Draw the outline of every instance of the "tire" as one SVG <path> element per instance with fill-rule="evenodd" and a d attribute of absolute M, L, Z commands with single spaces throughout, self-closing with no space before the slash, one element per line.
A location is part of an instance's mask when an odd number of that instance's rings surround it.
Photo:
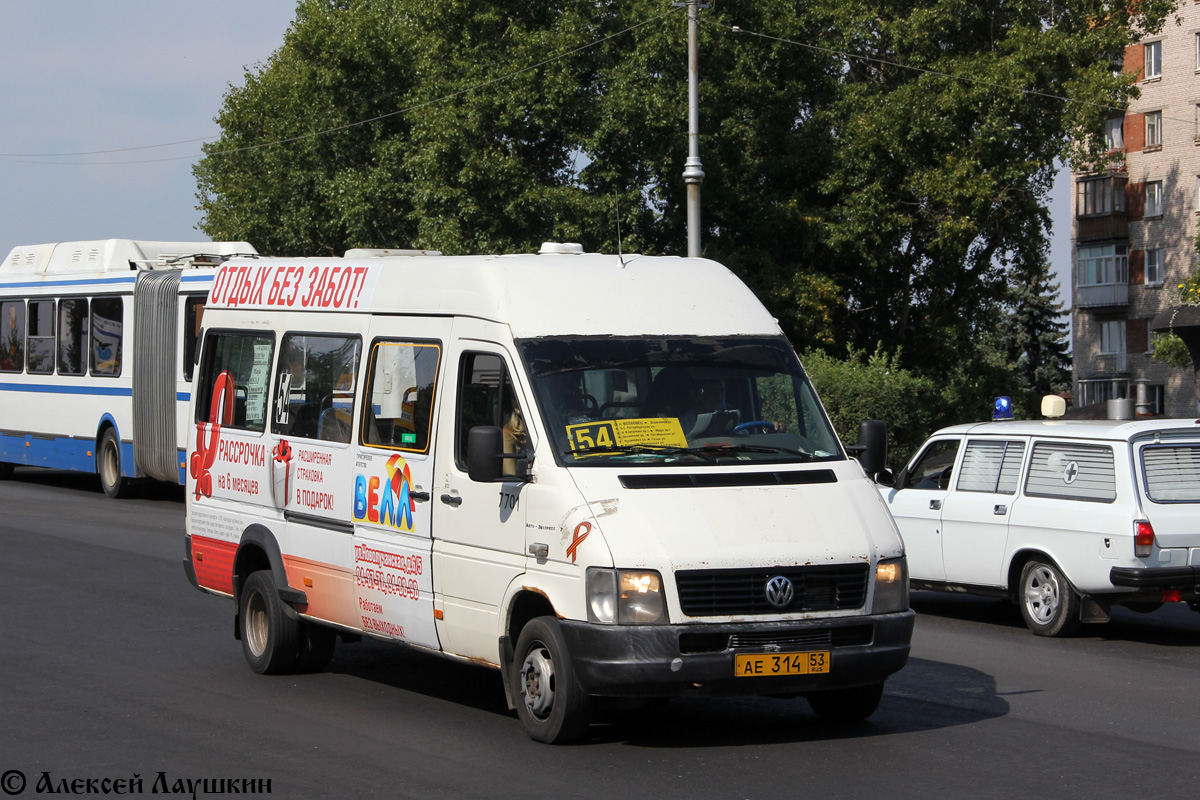
<path fill-rule="evenodd" d="M 586 734 L 590 721 L 590 707 L 589 698 L 577 680 L 563 636 L 555 618 L 543 616 L 529 621 L 522 630 L 517 640 L 511 672 L 513 684 L 512 693 L 519 717 L 529 737 L 536 741 L 551 744 L 562 744 L 580 739 Z"/>
<path fill-rule="evenodd" d="M 322 671 L 328 666 L 334 653 L 337 641 L 337 635 L 333 629 L 313 623 L 302 623 L 298 626 L 297 651 L 293 671 L 299 673 L 309 673 Z"/>
<path fill-rule="evenodd" d="M 1080 598 L 1063 573 L 1053 562 L 1034 559 L 1024 565 L 1021 572 L 1018 601 L 1027 626 L 1035 635 L 1052 637 L 1069 636 L 1080 627 Z"/>
<path fill-rule="evenodd" d="M 1136 601 L 1121 604 L 1126 608 L 1137 613 L 1144 614 L 1152 613 L 1162 607 L 1165 603 L 1150 601 Z"/>
<path fill-rule="evenodd" d="M 806 700 L 814 712 L 825 721 L 836 723 L 849 723 L 863 721 L 872 715 L 877 709 L 882 697 L 884 682 L 859 687 L 821 691 L 808 694 Z"/>
<path fill-rule="evenodd" d="M 291 671 L 296 661 L 299 647 L 299 623 L 286 614 L 271 573 L 266 569 L 251 574 L 241 591 L 239 612 L 240 637 L 244 654 L 251 668 L 258 674 L 284 674 Z"/>
<path fill-rule="evenodd" d="M 7 462 L 0 462 L 0 480 L 10 479 L 14 473 L 15 465 Z"/>
<path fill-rule="evenodd" d="M 121 462 L 120 443 L 113 428 L 107 428 L 100 438 L 96 453 L 96 470 L 105 494 L 111 498 L 118 499 L 130 496 L 132 492 L 132 481 L 121 474 Z"/>

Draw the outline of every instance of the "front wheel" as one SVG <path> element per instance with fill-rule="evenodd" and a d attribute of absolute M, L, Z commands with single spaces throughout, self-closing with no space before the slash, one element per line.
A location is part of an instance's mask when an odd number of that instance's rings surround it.
<path fill-rule="evenodd" d="M 589 698 L 575 677 L 567 648 L 557 621 L 550 617 L 538 617 L 528 622 L 519 635 L 515 649 L 512 676 L 512 694 L 515 699 L 519 716 L 529 737 L 536 741 L 552 744 L 565 743 L 579 739 L 586 733 L 590 720 Z"/>
<path fill-rule="evenodd" d="M 884 682 L 853 688 L 828 690 L 807 694 L 806 700 L 814 712 L 824 720 L 837 723 L 859 722 L 871 716 L 877 709 L 882 697 Z"/>
<path fill-rule="evenodd" d="M 1076 631 L 1080 624 L 1080 599 L 1066 577 L 1056 565 L 1049 561 L 1040 561 L 1035 559 L 1026 563 L 1021 571 L 1020 584 L 1020 603 L 1022 614 L 1028 627 L 1035 635 L 1052 637 L 1067 636 Z"/>
<path fill-rule="evenodd" d="M 299 647 L 299 624 L 286 614 L 272 575 L 269 570 L 259 570 L 250 575 L 241 591 L 239 620 L 241 640 L 244 654 L 251 668 L 258 674 L 284 674 L 290 671 L 295 663 Z"/>
<path fill-rule="evenodd" d="M 132 480 L 122 475 L 120 442 L 113 428 L 107 428 L 101 437 L 96 454 L 96 468 L 105 494 L 111 498 L 121 498 L 128 497 L 132 491 Z"/>

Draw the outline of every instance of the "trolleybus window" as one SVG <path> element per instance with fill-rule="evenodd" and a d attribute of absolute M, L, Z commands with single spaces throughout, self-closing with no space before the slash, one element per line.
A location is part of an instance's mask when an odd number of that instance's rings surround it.
<path fill-rule="evenodd" d="M 184 344 L 183 365 L 185 380 L 192 381 L 194 372 L 196 354 L 206 300 L 206 296 L 189 296 L 184 299 Z"/>
<path fill-rule="evenodd" d="M 121 367 L 123 332 L 123 303 L 121 297 L 103 297 L 93 299 L 91 306 L 91 373 L 95 376 L 106 376 L 115 377 L 121 375 Z"/>
<path fill-rule="evenodd" d="M 41 374 L 53 373 L 54 366 L 54 300 L 30 300 L 29 305 L 29 323 L 27 343 L 27 368 L 30 373 Z"/>
<path fill-rule="evenodd" d="M 57 368 L 60 375 L 84 375 L 86 371 L 85 355 L 88 351 L 88 301 L 83 298 L 70 298 L 59 301 L 59 322 Z"/>
<path fill-rule="evenodd" d="M 25 314 L 24 301 L 0 301 L 0 372 L 22 372 L 24 360 Z"/>

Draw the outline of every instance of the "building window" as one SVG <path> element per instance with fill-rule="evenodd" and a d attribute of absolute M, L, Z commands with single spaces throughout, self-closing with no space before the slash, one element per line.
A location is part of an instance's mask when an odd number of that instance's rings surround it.
<path fill-rule="evenodd" d="M 1146 183 L 1146 189 L 1144 215 L 1142 215 L 1146 218 L 1163 216 L 1163 184 L 1161 180 L 1159 181 L 1150 181 Z"/>
<path fill-rule="evenodd" d="M 1162 146 L 1162 115 L 1161 111 L 1154 111 L 1145 114 L 1145 136 L 1144 149 L 1158 148 Z"/>
<path fill-rule="evenodd" d="M 1160 248 L 1155 249 L 1147 249 L 1145 252 L 1145 284 L 1149 284 L 1159 285 L 1163 283 L 1164 267 L 1164 259 L 1165 251 Z"/>
<path fill-rule="evenodd" d="M 1125 398 L 1129 396 L 1129 381 L 1125 379 L 1100 379 L 1098 380 L 1086 380 L 1078 382 L 1078 390 L 1076 394 L 1076 402 L 1079 407 L 1090 405 L 1112 399 Z"/>
<path fill-rule="evenodd" d="M 1125 200 L 1124 181 L 1108 177 L 1085 179 L 1077 182 L 1076 215 L 1080 217 L 1099 215 L 1105 215 L 1125 211 Z"/>
<path fill-rule="evenodd" d="M 1129 284 L 1127 246 L 1109 244 L 1077 248 L 1078 279 L 1081 285 Z"/>
<path fill-rule="evenodd" d="M 1100 322 L 1100 354 L 1117 354 L 1126 352 L 1126 320 L 1114 320 Z"/>
<path fill-rule="evenodd" d="M 1109 151 L 1119 151 L 1124 149 L 1123 134 L 1123 129 L 1124 117 L 1119 117 L 1106 120 L 1105 125 L 1105 138 L 1106 146 Z M 1198 128 L 1200 131 L 1200 105 L 1198 105 Z"/>
<path fill-rule="evenodd" d="M 1162 41 L 1145 43 L 1145 72 L 1144 79 L 1161 78 L 1162 62 Z"/>

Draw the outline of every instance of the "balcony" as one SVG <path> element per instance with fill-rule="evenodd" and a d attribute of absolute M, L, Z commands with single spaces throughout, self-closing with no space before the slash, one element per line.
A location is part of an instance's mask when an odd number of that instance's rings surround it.
<path fill-rule="evenodd" d="M 1129 283 L 1112 283 L 1110 284 L 1084 285 L 1077 286 L 1077 295 L 1076 306 L 1083 308 L 1100 308 L 1129 306 Z"/>
<path fill-rule="evenodd" d="M 1126 212 L 1118 211 L 1114 213 L 1079 217 L 1076 220 L 1076 242 L 1085 242 L 1106 240 L 1129 239 L 1129 226 Z"/>

